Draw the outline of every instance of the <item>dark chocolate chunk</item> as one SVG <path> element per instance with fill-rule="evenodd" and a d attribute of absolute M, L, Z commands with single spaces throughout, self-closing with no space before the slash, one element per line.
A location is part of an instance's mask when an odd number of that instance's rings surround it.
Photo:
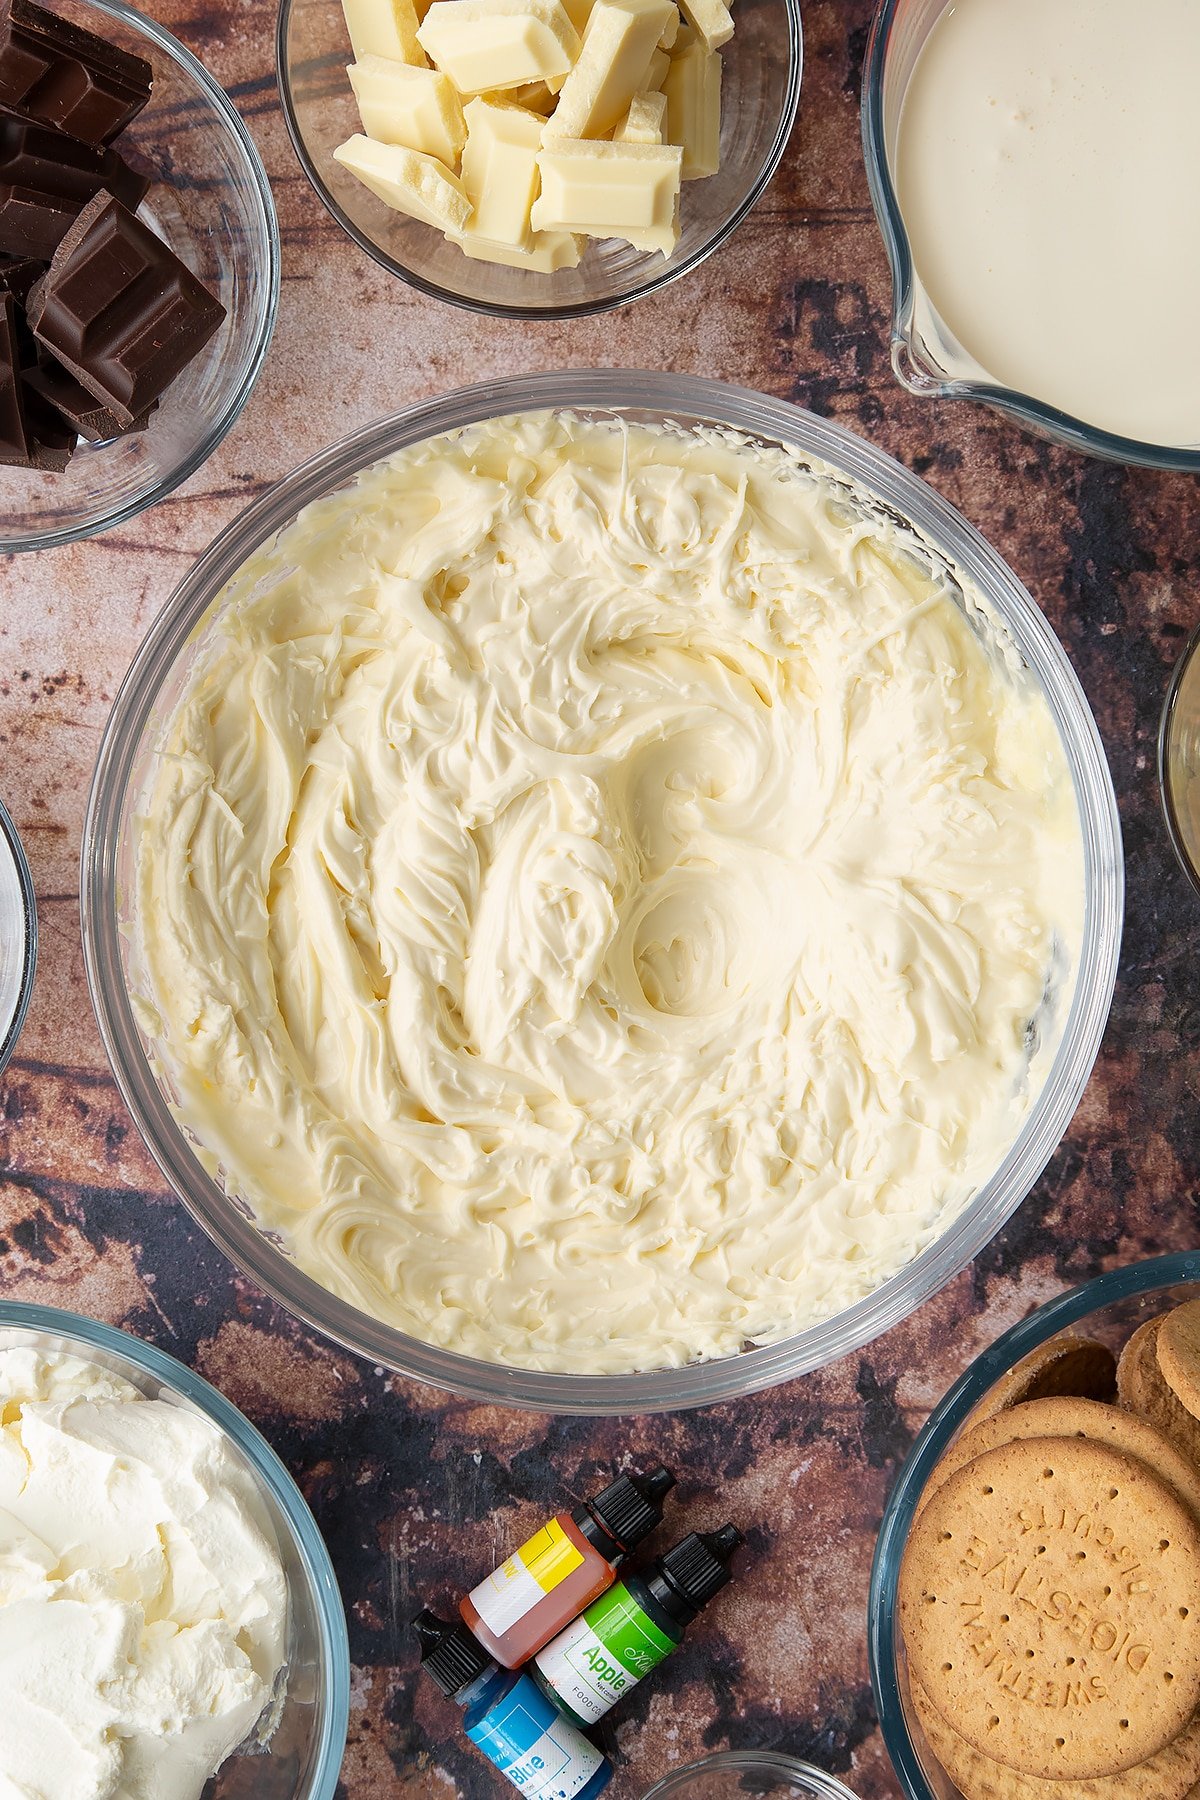
<path fill-rule="evenodd" d="M 56 129 L 21 117 L 7 108 L 0 108 L 0 250 L 14 256 L 49 260 L 81 209 L 104 188 L 131 210 L 136 210 L 149 187 L 149 180 L 129 167 L 115 150 L 86 144 Z"/>
<path fill-rule="evenodd" d="M 85 208 L 62 241 L 47 272 L 29 294 L 28 320 L 36 337 L 126 428 L 143 415 L 216 332 L 225 316 L 225 309 L 158 236 L 108 194 L 103 192 Z"/>
<path fill-rule="evenodd" d="M 31 370 L 22 375 L 23 399 L 33 467 L 43 471 L 63 472 L 73 456 L 78 444 L 79 433 L 31 386 Z"/>
<path fill-rule="evenodd" d="M 38 361 L 38 347 L 26 320 L 26 308 L 29 294 L 34 284 L 46 271 L 46 263 L 32 258 L 11 258 L 0 255 L 0 291 L 11 294 L 16 303 L 15 325 L 21 368 L 28 369 Z"/>
<path fill-rule="evenodd" d="M 18 311 L 12 293 L 0 289 L 0 464 L 62 473 L 73 456 L 79 435 L 41 396 L 28 388 L 28 373 L 22 371 L 20 338 L 17 331 Z"/>
<path fill-rule="evenodd" d="M 46 261 L 30 257 L 17 257 L 0 255 L 0 290 L 10 292 L 21 308 L 27 304 L 30 291 L 35 283 L 46 271 Z"/>
<path fill-rule="evenodd" d="M 23 467 L 32 466 L 32 449 L 30 444 L 21 373 L 20 348 L 17 335 L 15 304 L 11 293 L 1 292 L 0 297 L 0 464 Z"/>
<path fill-rule="evenodd" d="M 33 392 L 70 425 L 75 434 L 91 442 L 102 442 L 122 433 L 145 430 L 151 412 L 144 413 L 127 428 L 108 408 L 85 389 L 68 370 L 52 358 L 44 357 L 35 367 L 26 369 L 23 376 L 26 393 Z"/>
<path fill-rule="evenodd" d="M 0 0 L 0 102 L 94 145 L 108 143 L 142 110 L 150 96 L 154 71 L 147 61 L 120 49 L 99 36 L 27 0 Z"/>

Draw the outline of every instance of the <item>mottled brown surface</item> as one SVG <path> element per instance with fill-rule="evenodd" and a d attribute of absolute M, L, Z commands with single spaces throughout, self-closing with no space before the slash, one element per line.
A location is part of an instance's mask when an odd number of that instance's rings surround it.
<path fill-rule="evenodd" d="M 643 306 L 586 324 L 518 325 L 452 312 L 393 283 L 342 238 L 312 196 L 289 148 L 271 80 L 271 6 L 239 0 L 152 0 L 152 8 L 206 58 L 245 112 L 265 157 L 282 215 L 286 282 L 275 349 L 246 415 L 212 463 L 173 499 L 107 539 L 5 566 L 0 597 L 0 787 L 30 851 L 41 905 L 43 958 L 30 1022 L 0 1094 L 0 1280 L 7 1295 L 70 1306 L 129 1327 L 197 1365 L 260 1424 L 294 1470 L 328 1536 L 350 1615 L 356 1673 L 344 1792 L 352 1800 L 433 1795 L 475 1800 L 506 1790 L 455 1736 L 456 1714 L 413 1674 L 403 1623 L 418 1594 L 445 1603 L 503 1547 L 626 1449 L 685 1469 L 682 1517 L 704 1523 L 729 1515 L 753 1527 L 748 1571 L 673 1662 L 631 1700 L 610 1737 L 623 1754 L 614 1800 L 633 1800 L 673 1762 L 728 1742 L 800 1751 L 839 1773 L 868 1800 L 896 1794 L 871 1714 L 863 1623 L 872 1543 L 896 1464 L 931 1405 L 977 1350 L 1042 1299 L 1101 1267 L 1195 1241 L 1196 1103 L 1200 984 L 1191 969 L 1200 911 L 1172 861 L 1157 812 L 1152 745 L 1168 668 L 1200 609 L 1195 482 L 1179 476 L 1123 472 L 1052 451 L 972 408 L 931 409 L 894 386 L 884 345 L 888 284 L 860 162 L 857 95 L 869 0 L 810 0 L 803 120 L 780 176 L 753 218 L 702 273 Z M 139 638 L 199 550 L 265 484 L 362 421 L 468 380 L 552 365 L 661 365 L 728 378 L 798 400 L 865 432 L 945 492 L 1011 560 L 1062 633 L 1101 721 L 1122 802 L 1132 891 L 1121 986 L 1104 1056 L 1069 1136 L 1034 1195 L 1002 1239 L 933 1304 L 864 1354 L 765 1398 L 699 1415 L 621 1426 L 488 1412 L 384 1378 L 300 1331 L 225 1265 L 167 1194 L 109 1079 L 85 993 L 78 933 L 77 858 L 86 786 L 108 705 Z"/>

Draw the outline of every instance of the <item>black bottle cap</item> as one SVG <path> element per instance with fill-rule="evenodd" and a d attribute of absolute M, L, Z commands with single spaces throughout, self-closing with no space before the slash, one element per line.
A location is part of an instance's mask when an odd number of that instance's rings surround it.
<path fill-rule="evenodd" d="M 656 1529 L 663 1518 L 663 1499 L 677 1483 L 674 1475 L 660 1464 L 645 1475 L 623 1475 L 587 1503 L 589 1510 L 620 1549 L 628 1552 Z"/>
<path fill-rule="evenodd" d="M 411 1622 L 421 1644 L 421 1666 L 446 1696 L 452 1697 L 487 1671 L 494 1661 L 462 1623 L 444 1621 L 425 1608 Z"/>
<path fill-rule="evenodd" d="M 743 1534 L 731 1523 L 712 1534 L 691 1534 L 661 1558 L 655 1572 L 687 1610 L 687 1617 L 680 1622 L 689 1623 L 733 1577 L 729 1562 L 737 1548 L 744 1542 Z"/>

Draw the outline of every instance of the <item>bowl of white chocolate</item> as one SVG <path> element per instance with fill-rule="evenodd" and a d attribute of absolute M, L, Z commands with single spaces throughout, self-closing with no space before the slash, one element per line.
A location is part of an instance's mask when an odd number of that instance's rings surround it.
<path fill-rule="evenodd" d="M 282 106 L 297 154 L 320 199 L 347 233 L 383 266 L 426 294 L 495 315 L 565 317 L 602 311 L 649 294 L 694 268 L 728 238 L 755 203 L 778 167 L 796 118 L 803 66 L 798 0 L 650 0 L 305 0 L 281 0 L 276 41 Z"/>
<path fill-rule="evenodd" d="M 1120 832 L 1102 744 L 1068 659 L 1036 605 L 993 551 L 929 488 L 861 440 L 789 405 L 714 382 L 612 370 L 522 378 L 466 390 L 370 427 L 303 467 L 220 537 L 159 616 L 117 699 L 98 761 L 85 834 L 83 915 L 88 980 L 115 1076 L 164 1175 L 220 1247 L 293 1312 L 374 1362 L 467 1395 L 570 1413 L 672 1409 L 745 1394 L 830 1362 L 897 1323 L 976 1254 L 1025 1198 L 1065 1132 L 1093 1065 L 1113 993 L 1122 909 Z"/>

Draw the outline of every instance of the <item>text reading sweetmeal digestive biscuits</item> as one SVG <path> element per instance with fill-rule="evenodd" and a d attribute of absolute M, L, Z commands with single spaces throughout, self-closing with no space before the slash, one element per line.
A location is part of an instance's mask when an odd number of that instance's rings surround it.
<path fill-rule="evenodd" d="M 949 1477 L 921 1513 L 910 1541 L 901 1581 L 901 1616 L 912 1671 L 939 1711 L 974 1748 L 1025 1775 L 1068 1781 L 1112 1775 L 1148 1759 L 1182 1731 L 1200 1696 L 1197 1624 L 1200 1601 L 1200 1521 L 1164 1482 L 1135 1457 L 1105 1442 L 1032 1438 L 1001 1444 Z"/>

